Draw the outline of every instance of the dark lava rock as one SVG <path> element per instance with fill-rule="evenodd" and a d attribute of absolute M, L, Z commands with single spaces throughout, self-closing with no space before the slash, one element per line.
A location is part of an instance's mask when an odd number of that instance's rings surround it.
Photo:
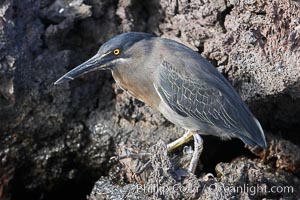
<path fill-rule="evenodd" d="M 0 199 L 84 199 L 89 194 L 89 199 L 152 198 L 168 199 L 191 198 L 202 199 L 228 198 L 245 199 L 268 198 L 296 199 L 299 195 L 299 170 L 300 78 L 299 26 L 300 20 L 299 1 L 267 1 L 260 0 L 246 1 L 226 0 L 213 1 L 161 0 L 144 1 L 130 0 L 109 1 L 87 0 L 1 0 L 0 5 Z M 177 40 L 189 46 L 200 53 L 214 64 L 234 86 L 261 122 L 268 139 L 268 149 L 264 152 L 250 152 L 240 140 L 224 141 L 208 136 L 204 137 L 204 149 L 196 176 L 186 176 L 183 169 L 189 160 L 189 148 L 183 147 L 168 156 L 164 145 L 183 134 L 183 130 L 171 124 L 159 113 L 123 92 L 115 85 L 110 72 L 99 72 L 88 74 L 66 84 L 54 86 L 54 81 L 62 75 L 94 54 L 102 43 L 117 34 L 126 31 L 142 31 Z M 141 166 L 145 160 L 125 160 L 119 163 L 109 159 L 125 150 L 146 152 L 152 148 L 151 162 L 153 166 L 140 176 L 136 176 L 134 169 Z M 292 193 L 284 192 L 270 193 L 261 191 L 253 194 L 244 190 L 239 193 L 225 190 L 226 186 L 239 186 L 247 184 L 252 187 L 257 184 L 270 190 L 272 186 L 291 186 L 296 190 Z M 136 192 L 136 187 L 157 184 L 157 188 L 190 188 L 186 191 L 174 190 L 163 194 L 154 190 Z M 207 180 L 200 178 L 209 172 L 216 176 Z"/>
<path fill-rule="evenodd" d="M 198 178 L 194 175 L 187 174 L 173 164 L 167 152 L 165 143 L 161 141 L 150 148 L 151 157 L 151 161 L 153 169 L 149 171 L 149 175 L 144 182 L 138 182 L 127 184 L 115 184 L 112 179 L 101 179 L 96 182 L 89 198 L 90 200 L 111 199 L 202 199 L 260 199 L 264 198 L 269 199 L 297 199 L 300 194 L 300 179 L 296 177 L 291 173 L 274 168 L 271 163 L 264 163 L 259 159 L 251 159 L 244 157 L 235 158 L 231 163 L 221 163 L 217 164 L 215 169 L 217 173 L 216 177 L 205 176 L 204 178 Z M 296 149 L 299 153 L 299 148 L 295 147 Z"/>

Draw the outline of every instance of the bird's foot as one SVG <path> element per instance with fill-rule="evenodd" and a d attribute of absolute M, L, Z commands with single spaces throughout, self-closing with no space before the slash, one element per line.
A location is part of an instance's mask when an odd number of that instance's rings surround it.
<path fill-rule="evenodd" d="M 152 155 L 150 153 L 143 151 L 135 149 L 131 147 L 128 147 L 123 144 L 121 144 L 118 149 L 118 155 L 113 156 L 109 159 L 112 160 L 118 161 L 129 158 L 134 159 L 141 159 L 148 158 Z"/>
<path fill-rule="evenodd" d="M 116 155 L 110 158 L 111 159 L 109 160 L 114 162 L 119 161 L 124 167 L 125 171 L 129 178 L 129 179 L 132 178 L 136 179 L 137 177 L 144 176 L 143 172 L 148 171 L 148 170 L 151 166 L 150 158 L 151 154 L 145 151 L 139 149 L 126 146 L 122 144 L 120 144 L 117 150 L 119 155 Z"/>
<path fill-rule="evenodd" d="M 135 173 L 136 175 L 140 175 L 142 173 L 146 170 L 150 168 L 152 164 L 151 165 L 151 160 L 148 161 L 148 162 L 138 169 L 137 169 Z"/>
<path fill-rule="evenodd" d="M 134 165 L 131 171 L 133 173 L 137 175 L 141 174 L 143 172 L 151 167 L 151 161 L 148 160 L 145 165 L 140 161 L 146 158 L 150 158 L 151 154 L 152 153 L 145 152 L 135 151 L 132 149 L 127 148 L 129 147 L 120 146 L 119 151 L 120 155 L 111 157 L 111 160 L 122 161 L 120 162 L 126 165 L 126 164 L 130 166 Z M 167 146 L 167 150 L 170 151 L 177 147 L 179 145 L 181 145 L 186 142 L 190 140 L 191 136 L 194 138 L 194 151 L 190 148 L 184 148 L 184 154 L 188 155 L 192 154 L 190 163 L 187 169 L 187 172 L 190 173 L 195 174 L 196 168 L 198 164 L 199 160 L 203 147 L 203 141 L 201 137 L 198 133 L 193 133 L 189 131 L 183 136 L 184 137 L 178 139 Z M 128 158 L 133 160 L 127 160 Z"/>
<path fill-rule="evenodd" d="M 126 154 L 113 156 L 109 159 L 112 160 L 116 160 L 116 161 L 125 159 L 130 158 L 138 159 L 142 159 L 146 157 L 150 157 L 152 155 L 149 153 L 128 153 Z"/>

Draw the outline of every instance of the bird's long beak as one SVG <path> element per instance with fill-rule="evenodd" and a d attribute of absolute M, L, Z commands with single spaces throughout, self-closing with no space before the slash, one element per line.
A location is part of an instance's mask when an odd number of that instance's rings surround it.
<path fill-rule="evenodd" d="M 102 54 L 102 55 L 97 54 L 85 62 L 78 66 L 73 69 L 61 77 L 54 83 L 55 85 L 58 84 L 62 83 L 68 80 L 72 80 L 78 76 L 82 74 L 84 74 L 97 69 L 105 68 L 105 62 L 103 58 L 106 54 Z"/>

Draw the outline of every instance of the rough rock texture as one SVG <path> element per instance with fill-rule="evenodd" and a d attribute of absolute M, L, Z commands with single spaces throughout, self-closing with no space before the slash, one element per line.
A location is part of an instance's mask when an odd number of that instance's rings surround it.
<path fill-rule="evenodd" d="M 199 179 L 195 175 L 179 176 L 184 174 L 181 169 L 178 169 L 172 162 L 167 154 L 166 145 L 164 142 L 160 141 L 150 149 L 151 157 L 152 169 L 149 176 L 145 182 L 139 182 L 122 185 L 114 185 L 112 180 L 101 179 L 96 182 L 89 198 L 90 200 L 109 199 L 199 199 L 260 199 L 264 198 L 271 199 L 275 198 L 290 199 L 295 199 L 299 197 L 300 193 L 300 179 L 295 177 L 290 173 L 274 169 L 270 163 L 262 163 L 260 159 L 249 159 L 244 157 L 240 157 L 234 160 L 230 163 L 219 163 L 215 169 L 217 173 L 216 177 L 207 176 Z"/>
<path fill-rule="evenodd" d="M 101 1 L 95 0 L 2 0 L 0 6 L 0 199 L 52 199 L 63 198 L 83 199 L 91 191 L 96 180 L 103 176 L 95 185 L 90 198 L 98 199 L 105 198 L 115 199 L 130 191 L 142 182 L 150 185 L 162 179 L 160 187 L 171 186 L 178 183 L 184 186 L 189 183 L 201 189 L 195 193 L 178 192 L 162 194 L 153 192 L 130 193 L 130 198 L 148 198 L 175 199 L 193 197 L 201 199 L 231 197 L 251 199 L 262 197 L 292 199 L 299 197 L 299 170 L 300 78 L 299 50 L 300 42 L 300 1 L 231 0 L 223 1 L 154 0 L 150 1 L 126 0 Z M 144 31 L 179 41 L 189 46 L 211 61 L 230 81 L 249 105 L 262 124 L 269 138 L 269 148 L 260 158 L 244 148 L 242 142 L 236 140 L 229 142 L 210 137 L 204 137 L 205 145 L 197 175 L 210 172 L 218 176 L 208 181 L 218 185 L 264 184 L 268 187 L 275 186 L 292 185 L 297 191 L 293 193 L 258 193 L 249 196 L 246 192 L 238 194 L 226 191 L 212 192 L 205 181 L 193 176 L 178 179 L 179 170 L 187 163 L 188 151 L 185 147 L 172 154 L 175 158 L 167 157 L 162 149 L 151 156 L 153 169 L 146 171 L 143 177 L 133 177 L 130 160 L 125 167 L 118 162 L 111 162 L 110 157 L 117 154 L 120 146 L 130 147 L 134 150 L 140 149 L 147 150 L 161 139 L 165 142 L 170 142 L 182 134 L 183 130 L 172 125 L 157 112 L 123 92 L 114 84 L 110 72 L 91 73 L 63 85 L 54 86 L 53 83 L 57 78 L 95 53 L 101 44 L 115 35 L 127 31 Z M 163 143 L 159 143 L 155 148 L 163 148 Z M 162 169 L 165 165 L 168 169 Z"/>

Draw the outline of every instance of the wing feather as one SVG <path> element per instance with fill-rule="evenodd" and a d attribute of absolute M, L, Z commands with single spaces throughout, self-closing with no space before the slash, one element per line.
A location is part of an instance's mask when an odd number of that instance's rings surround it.
<path fill-rule="evenodd" d="M 169 105 L 174 111 L 184 117 L 189 117 L 199 121 L 222 129 L 240 138 L 248 145 L 253 146 L 257 144 L 262 147 L 266 146 L 265 136 L 260 124 L 240 98 L 238 94 L 234 90 L 228 81 L 205 59 L 195 52 L 181 44 L 167 39 L 163 39 L 164 48 L 169 48 L 173 53 L 164 55 L 163 61 L 158 69 L 158 84 L 154 83 L 157 87 L 156 89 L 163 101 Z"/>
<path fill-rule="evenodd" d="M 190 117 L 195 119 L 203 123 L 206 123 L 229 131 L 234 132 L 238 129 L 242 129 L 239 125 L 239 117 L 235 114 L 236 110 L 217 88 L 215 88 L 206 83 L 197 81 L 187 77 L 177 71 L 172 67 L 170 63 L 164 61 L 163 64 L 162 69 L 160 72 L 160 79 L 161 83 L 158 89 L 161 95 L 169 106 L 175 111 L 182 116 L 186 117 Z"/>

